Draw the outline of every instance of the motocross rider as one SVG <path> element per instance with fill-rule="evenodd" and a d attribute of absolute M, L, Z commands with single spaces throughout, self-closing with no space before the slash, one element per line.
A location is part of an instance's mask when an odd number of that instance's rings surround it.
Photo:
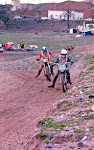
<path fill-rule="evenodd" d="M 51 55 L 54 55 L 49 51 L 48 51 L 47 47 L 43 46 L 39 56 L 36 60 L 38 61 L 42 59 L 40 58 L 48 58 L 48 61 L 50 65 L 51 65 L 51 61 L 49 61 L 49 55 L 53 56 Z M 38 74 L 34 77 L 37 78 L 40 74 L 41 73 L 43 66 L 44 68 L 44 64 L 43 61 L 42 61 L 38 71 Z M 53 70 L 53 66 L 51 66 L 51 70 L 51 74 L 53 74 L 54 76 Z M 51 81 L 51 79 L 48 80 Z"/>
<path fill-rule="evenodd" d="M 67 54 L 67 50 L 66 49 L 62 49 L 60 55 L 59 53 L 59 57 L 57 58 L 55 63 L 58 63 L 63 64 L 69 62 L 73 63 L 70 58 Z M 60 72 L 59 73 L 59 69 L 58 69 L 53 81 L 53 84 L 47 87 L 52 88 L 50 87 L 54 88 L 55 84 L 55 83 Z M 68 78 L 68 83 L 72 84 L 70 77 L 70 72 L 69 71 L 68 64 L 66 64 L 66 70 Z"/>

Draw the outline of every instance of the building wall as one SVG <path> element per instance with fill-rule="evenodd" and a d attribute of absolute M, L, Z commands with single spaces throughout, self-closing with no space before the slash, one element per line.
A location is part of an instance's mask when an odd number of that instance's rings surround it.
<path fill-rule="evenodd" d="M 83 20 L 84 13 L 82 12 L 72 11 L 72 16 L 71 14 L 70 20 Z"/>
<path fill-rule="evenodd" d="M 63 19 L 67 20 L 67 18 L 66 11 L 56 11 L 48 10 L 48 19 L 57 19 L 62 20 Z M 72 10 L 70 18 L 68 19 L 73 20 L 83 20 L 83 14 L 84 16 L 83 12 L 79 12 L 73 11 Z"/>
<path fill-rule="evenodd" d="M 12 5 L 13 6 L 11 10 L 14 11 L 21 9 L 20 0 L 12 0 L 11 6 Z"/>

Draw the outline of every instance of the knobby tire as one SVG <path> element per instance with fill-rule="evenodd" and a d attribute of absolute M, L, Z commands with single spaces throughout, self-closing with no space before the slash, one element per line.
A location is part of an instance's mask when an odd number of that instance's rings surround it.
<path fill-rule="evenodd" d="M 48 80 L 49 80 L 51 75 L 50 73 L 50 69 L 47 65 L 46 67 L 46 75 Z"/>
<path fill-rule="evenodd" d="M 67 86 L 65 80 L 65 76 L 62 72 L 60 76 L 61 76 L 61 81 L 63 92 L 66 92 L 67 88 Z"/>

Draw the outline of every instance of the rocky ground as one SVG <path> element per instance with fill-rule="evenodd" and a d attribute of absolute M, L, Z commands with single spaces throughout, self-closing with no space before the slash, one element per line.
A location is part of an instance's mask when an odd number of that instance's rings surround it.
<path fill-rule="evenodd" d="M 33 54 L 33 57 L 25 57 L 26 53 L 23 56 L 23 52 L 19 53 L 19 57 L 16 57 L 15 53 L 5 52 L 1 54 L 0 61 L 0 107 L 0 149 L 3 150 L 46 150 L 50 149 L 55 150 L 69 150 L 73 149 L 75 150 L 79 149 L 86 150 L 94 150 L 94 50 L 93 52 L 94 45 L 92 44 L 89 48 L 85 47 L 76 47 L 70 55 L 74 61 L 74 64 L 70 68 L 71 73 L 72 85 L 68 85 L 68 89 L 66 93 L 63 93 L 60 83 L 58 78 L 56 85 L 54 89 L 49 89 L 48 87 L 51 83 L 43 76 L 43 72 L 36 80 L 35 77 L 39 64 L 35 60 L 38 54 L 39 53 Z M 56 58 L 58 50 L 53 53 Z M 50 78 L 53 79 L 53 76 Z"/>

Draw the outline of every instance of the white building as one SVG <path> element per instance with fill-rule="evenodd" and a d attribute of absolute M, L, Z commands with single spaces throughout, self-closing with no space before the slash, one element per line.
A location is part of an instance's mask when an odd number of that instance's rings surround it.
<path fill-rule="evenodd" d="M 66 11 L 58 11 L 48 10 L 48 19 L 56 19 L 63 20 L 61 19 L 67 20 L 67 16 Z M 82 12 L 72 11 L 71 14 L 70 18 L 68 19 L 73 20 L 83 20 L 84 13 Z"/>
<path fill-rule="evenodd" d="M 12 7 L 11 11 L 15 11 L 21 9 L 20 2 L 20 0 L 12 0 L 11 4 L 12 6 Z"/>

